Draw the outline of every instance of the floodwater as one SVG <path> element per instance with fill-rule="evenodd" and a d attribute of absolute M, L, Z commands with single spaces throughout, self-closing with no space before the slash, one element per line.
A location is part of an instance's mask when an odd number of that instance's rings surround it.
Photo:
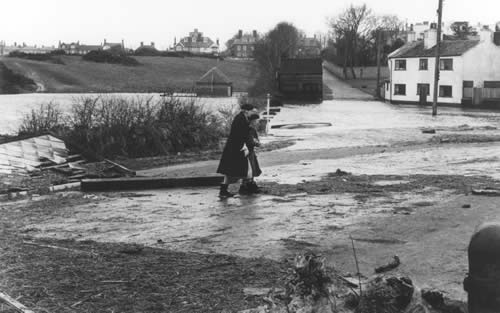
<path fill-rule="evenodd" d="M 275 125 L 295 123 L 331 123 L 333 126 L 326 127 L 295 129 L 271 129 L 269 134 L 275 137 L 297 138 L 302 140 L 287 149 L 292 150 L 363 146 L 390 145 L 402 142 L 424 142 L 431 136 L 422 134 L 422 128 L 432 128 L 437 130 L 439 135 L 458 132 L 462 134 L 477 135 L 500 135 L 500 112 L 490 112 L 478 110 L 464 110 L 460 108 L 439 107 L 437 117 L 432 117 L 430 107 L 425 108 L 412 106 L 396 106 L 376 101 L 330 100 L 318 105 L 300 106 L 285 106 L 277 116 L 271 121 L 271 125 Z"/>
<path fill-rule="evenodd" d="M 160 93 L 113 93 L 101 94 L 83 93 L 73 94 L 63 93 L 59 94 L 41 93 L 34 93 L 30 94 L 0 95 L 0 109 L 2 113 L 0 117 L 0 134 L 12 134 L 16 132 L 21 122 L 23 116 L 43 103 L 57 103 L 63 112 L 68 112 L 73 102 L 78 99 L 84 97 L 107 97 L 146 98 L 160 99 Z M 195 101 L 209 110 L 214 110 L 218 108 L 230 108 L 237 104 L 237 98 L 198 98 L 182 97 L 187 100 L 195 99 Z"/>

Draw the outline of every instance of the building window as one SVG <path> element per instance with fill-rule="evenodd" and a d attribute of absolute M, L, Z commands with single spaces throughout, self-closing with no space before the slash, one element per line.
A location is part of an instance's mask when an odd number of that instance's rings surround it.
<path fill-rule="evenodd" d="M 439 88 L 439 97 L 452 97 L 452 86 L 446 85 L 440 85 Z"/>
<path fill-rule="evenodd" d="M 419 62 L 419 70 L 428 70 L 428 59 L 420 59 Z"/>
<path fill-rule="evenodd" d="M 430 95 L 430 84 L 423 84 L 419 83 L 418 85 L 417 83 L 417 95 L 420 95 L 422 90 L 426 90 L 426 95 Z"/>
<path fill-rule="evenodd" d="M 247 46 L 245 44 L 243 47 L 244 52 L 245 51 L 247 50 Z"/>
<path fill-rule="evenodd" d="M 406 60 L 395 60 L 395 70 L 406 70 Z"/>
<path fill-rule="evenodd" d="M 453 59 L 440 59 L 440 70 L 448 71 L 452 71 L 453 69 Z"/>
<path fill-rule="evenodd" d="M 406 85 L 404 84 L 395 84 L 394 89 L 394 95 L 406 95 Z"/>
<path fill-rule="evenodd" d="M 238 52 L 239 51 L 241 50 L 241 46 L 239 44 L 237 47 Z"/>

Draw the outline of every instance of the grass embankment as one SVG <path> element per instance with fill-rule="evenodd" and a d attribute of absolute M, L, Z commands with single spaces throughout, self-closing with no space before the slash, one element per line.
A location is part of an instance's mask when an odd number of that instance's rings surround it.
<path fill-rule="evenodd" d="M 114 64 L 107 64 L 84 61 L 80 56 L 60 56 L 61 64 L 17 58 L 5 57 L 1 59 L 4 64 L 14 72 L 30 78 L 43 87 L 43 91 L 56 93 L 71 92 L 164 92 L 167 88 L 188 89 L 193 87 L 195 81 L 215 65 L 232 80 L 234 91 L 247 91 L 253 84 L 257 76 L 256 64 L 252 61 L 228 60 L 218 61 L 214 59 L 191 57 L 187 58 L 173 57 L 152 57 L 140 56 L 134 57 L 141 64 L 133 67 Z"/>
<path fill-rule="evenodd" d="M 17 73 L 16 73 L 9 68 L 2 62 L 0 60 L 0 93 L 12 94 L 26 92 L 33 92 L 37 90 L 37 86 L 35 82 L 31 79 Z"/>
<path fill-rule="evenodd" d="M 352 87 L 357 88 L 372 95 L 376 95 L 377 70 L 377 66 L 363 67 L 353 67 L 356 75 L 356 79 L 353 78 L 352 73 L 350 68 L 348 68 L 347 75 L 347 79 L 345 79 L 342 68 L 334 64 L 329 62 L 325 62 L 325 67 L 330 73 L 343 80 Z M 380 74 L 380 81 L 382 82 L 389 78 L 389 70 L 387 66 L 382 66 Z"/>

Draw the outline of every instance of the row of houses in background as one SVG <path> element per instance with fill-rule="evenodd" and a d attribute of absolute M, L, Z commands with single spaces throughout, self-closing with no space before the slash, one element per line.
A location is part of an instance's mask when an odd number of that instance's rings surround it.
<path fill-rule="evenodd" d="M 105 38 L 101 44 L 84 44 L 79 41 L 66 43 L 60 41 L 57 47 L 31 46 L 24 44 L 6 45 L 4 41 L 0 41 L 0 55 L 7 55 L 11 52 L 16 51 L 23 52 L 29 54 L 43 54 L 51 52 L 58 49 L 63 50 L 70 55 L 83 55 L 91 51 L 102 50 L 133 52 L 133 50 L 126 48 L 123 40 L 117 43 L 107 42 Z M 169 51 L 186 52 L 196 55 L 201 55 L 205 54 L 218 55 L 221 53 L 221 49 L 219 39 L 213 40 L 195 28 L 192 32 L 178 41 L 175 37 L 173 45 L 168 49 Z M 254 57 L 254 50 L 260 36 L 255 29 L 250 33 L 244 33 L 240 29 L 237 35 L 229 41 L 225 54 L 230 57 L 246 59 L 250 59 Z M 312 38 L 302 37 L 299 42 L 298 57 L 316 57 L 320 55 L 321 47 L 321 42 L 315 36 Z M 155 44 L 145 45 L 141 42 L 139 49 L 143 50 L 145 49 L 156 50 Z"/>
<path fill-rule="evenodd" d="M 20 43 L 22 44 L 15 43 L 12 45 L 6 45 L 5 41 L 0 41 L 0 56 L 5 55 L 7 55 L 12 52 L 17 51 L 29 54 L 44 54 L 49 53 L 55 50 L 57 48 L 53 46 L 48 47 L 44 46 L 39 46 L 35 45 L 31 46 L 26 44 L 27 43 Z"/>
<path fill-rule="evenodd" d="M 90 51 L 105 50 L 119 52 L 124 52 L 125 50 L 124 39 L 120 43 L 116 43 L 108 42 L 105 38 L 102 44 L 98 45 L 90 45 L 80 44 L 80 41 L 70 43 L 66 43 L 59 41 L 58 48 L 59 50 L 63 50 L 66 54 L 75 55 L 83 55 L 89 53 Z"/>
<path fill-rule="evenodd" d="M 440 47 L 440 61 L 439 66 L 440 72 L 438 90 L 438 103 L 445 104 L 470 104 L 477 105 L 500 102 L 500 29 L 494 32 L 486 26 L 479 31 L 478 39 L 458 40 L 442 40 Z M 383 88 L 384 98 L 392 103 L 420 103 L 425 104 L 431 102 L 434 91 L 434 79 L 435 55 L 437 44 L 437 30 L 436 24 L 429 24 L 429 28 L 424 31 L 423 39 L 419 40 L 420 36 L 413 30 L 408 33 L 408 42 L 388 56 L 388 63 L 390 75 Z"/>

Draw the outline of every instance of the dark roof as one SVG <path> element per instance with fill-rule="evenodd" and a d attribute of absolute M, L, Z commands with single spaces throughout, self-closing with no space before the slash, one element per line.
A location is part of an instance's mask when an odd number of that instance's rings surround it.
<path fill-rule="evenodd" d="M 322 73 L 322 58 L 299 58 L 295 59 L 282 59 L 280 67 L 280 74 L 291 74 L 295 73 L 310 74 L 315 74 Z"/>
<path fill-rule="evenodd" d="M 435 46 L 430 49 L 424 49 L 424 41 L 418 41 L 414 42 L 411 42 L 404 45 L 390 54 L 388 58 L 400 58 L 423 57 L 431 57 L 435 56 L 436 46 Z M 446 40 L 441 42 L 440 47 L 440 56 L 459 56 L 463 54 L 467 51 L 476 46 L 480 42 L 477 40 Z"/>
<path fill-rule="evenodd" d="M 228 77 L 221 71 L 216 67 L 213 67 L 198 80 L 197 83 L 201 83 L 220 84 L 230 84 L 232 83 Z"/>
<path fill-rule="evenodd" d="M 208 38 L 206 39 L 207 41 L 206 42 L 202 41 L 197 41 L 195 42 L 189 41 L 189 37 L 186 37 L 182 39 L 181 40 L 177 45 L 181 45 L 187 48 L 207 48 L 211 47 L 214 43 L 211 39 L 207 37 L 202 37 L 204 38 Z"/>

